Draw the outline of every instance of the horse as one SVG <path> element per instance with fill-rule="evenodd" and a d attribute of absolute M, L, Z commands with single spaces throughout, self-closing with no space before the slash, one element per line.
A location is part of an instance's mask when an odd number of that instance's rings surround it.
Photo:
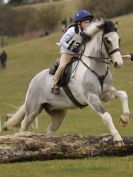
<path fill-rule="evenodd" d="M 72 70 L 74 71 L 72 74 L 68 85 L 74 97 L 81 105 L 85 106 L 89 106 L 96 111 L 103 121 L 108 128 L 113 138 L 114 145 L 120 147 L 124 146 L 122 138 L 118 131 L 115 127 L 110 113 L 106 111 L 102 105 L 101 101 L 107 101 L 119 98 L 122 105 L 122 113 L 120 116 L 120 123 L 122 126 L 126 126 L 129 120 L 130 113 L 128 103 L 128 96 L 126 92 L 115 88 L 112 85 L 112 76 L 108 66 L 111 62 L 115 69 L 119 68 L 123 65 L 123 61 L 121 55 L 119 47 L 119 42 L 120 38 L 117 32 L 117 24 L 115 24 L 110 20 L 93 21 L 89 26 L 83 33 L 91 37 L 91 41 L 85 40 L 87 41 L 83 44 L 84 48 L 79 60 L 74 62 L 72 65 Z M 32 122 L 43 109 L 49 114 L 51 118 L 51 122 L 46 131 L 46 136 L 52 136 L 58 129 L 62 123 L 64 119 L 68 109 L 73 109 L 78 107 L 74 104 L 66 94 L 63 88 L 60 88 L 60 95 L 55 95 L 51 93 L 51 91 L 53 76 L 49 74 L 49 69 L 45 69 L 37 74 L 31 81 L 27 92 L 24 104 L 17 111 L 12 118 L 5 122 L 4 127 L 6 129 L 11 129 L 13 126 L 21 124 L 20 132 L 22 132 L 27 130 L 29 126 Z"/>

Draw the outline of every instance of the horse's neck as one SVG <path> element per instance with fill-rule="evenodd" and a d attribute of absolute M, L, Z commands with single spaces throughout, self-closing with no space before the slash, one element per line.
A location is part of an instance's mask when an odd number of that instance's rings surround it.
<path fill-rule="evenodd" d="M 84 53 L 82 57 L 83 61 L 85 61 L 87 65 L 89 65 L 92 69 L 96 71 L 100 74 L 103 74 L 105 71 L 107 67 L 107 65 L 103 62 L 99 62 L 103 56 L 104 57 L 107 57 L 102 55 L 101 54 L 101 50 L 103 50 L 102 54 L 103 53 L 105 53 L 105 48 L 103 48 L 102 41 L 102 34 L 100 31 L 93 39 L 93 40 L 87 43 L 85 49 Z M 94 57 L 98 58 L 96 60 L 94 59 L 90 59 L 89 56 Z M 98 59 L 99 61 L 97 61 Z"/>

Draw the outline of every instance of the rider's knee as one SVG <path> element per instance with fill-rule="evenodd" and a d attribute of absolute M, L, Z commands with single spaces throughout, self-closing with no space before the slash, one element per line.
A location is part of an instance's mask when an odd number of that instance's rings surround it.
<path fill-rule="evenodd" d="M 64 70 L 65 66 L 66 65 L 59 65 L 59 69 Z"/>

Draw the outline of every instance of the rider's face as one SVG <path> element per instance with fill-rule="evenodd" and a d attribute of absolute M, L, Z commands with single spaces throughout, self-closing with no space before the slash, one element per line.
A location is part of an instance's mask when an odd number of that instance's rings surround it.
<path fill-rule="evenodd" d="M 84 20 L 86 21 L 83 21 L 80 23 L 81 27 L 83 30 L 87 28 L 89 26 L 90 22 L 89 20 Z"/>

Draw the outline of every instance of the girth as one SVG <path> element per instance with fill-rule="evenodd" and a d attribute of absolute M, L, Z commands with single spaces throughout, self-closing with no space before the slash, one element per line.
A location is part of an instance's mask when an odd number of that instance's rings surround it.
<path fill-rule="evenodd" d="M 108 66 L 105 74 L 106 75 L 103 75 L 101 76 L 96 73 L 94 74 L 97 76 L 101 86 L 101 91 L 103 88 L 104 79 L 106 78 L 106 77 L 108 73 Z"/>

